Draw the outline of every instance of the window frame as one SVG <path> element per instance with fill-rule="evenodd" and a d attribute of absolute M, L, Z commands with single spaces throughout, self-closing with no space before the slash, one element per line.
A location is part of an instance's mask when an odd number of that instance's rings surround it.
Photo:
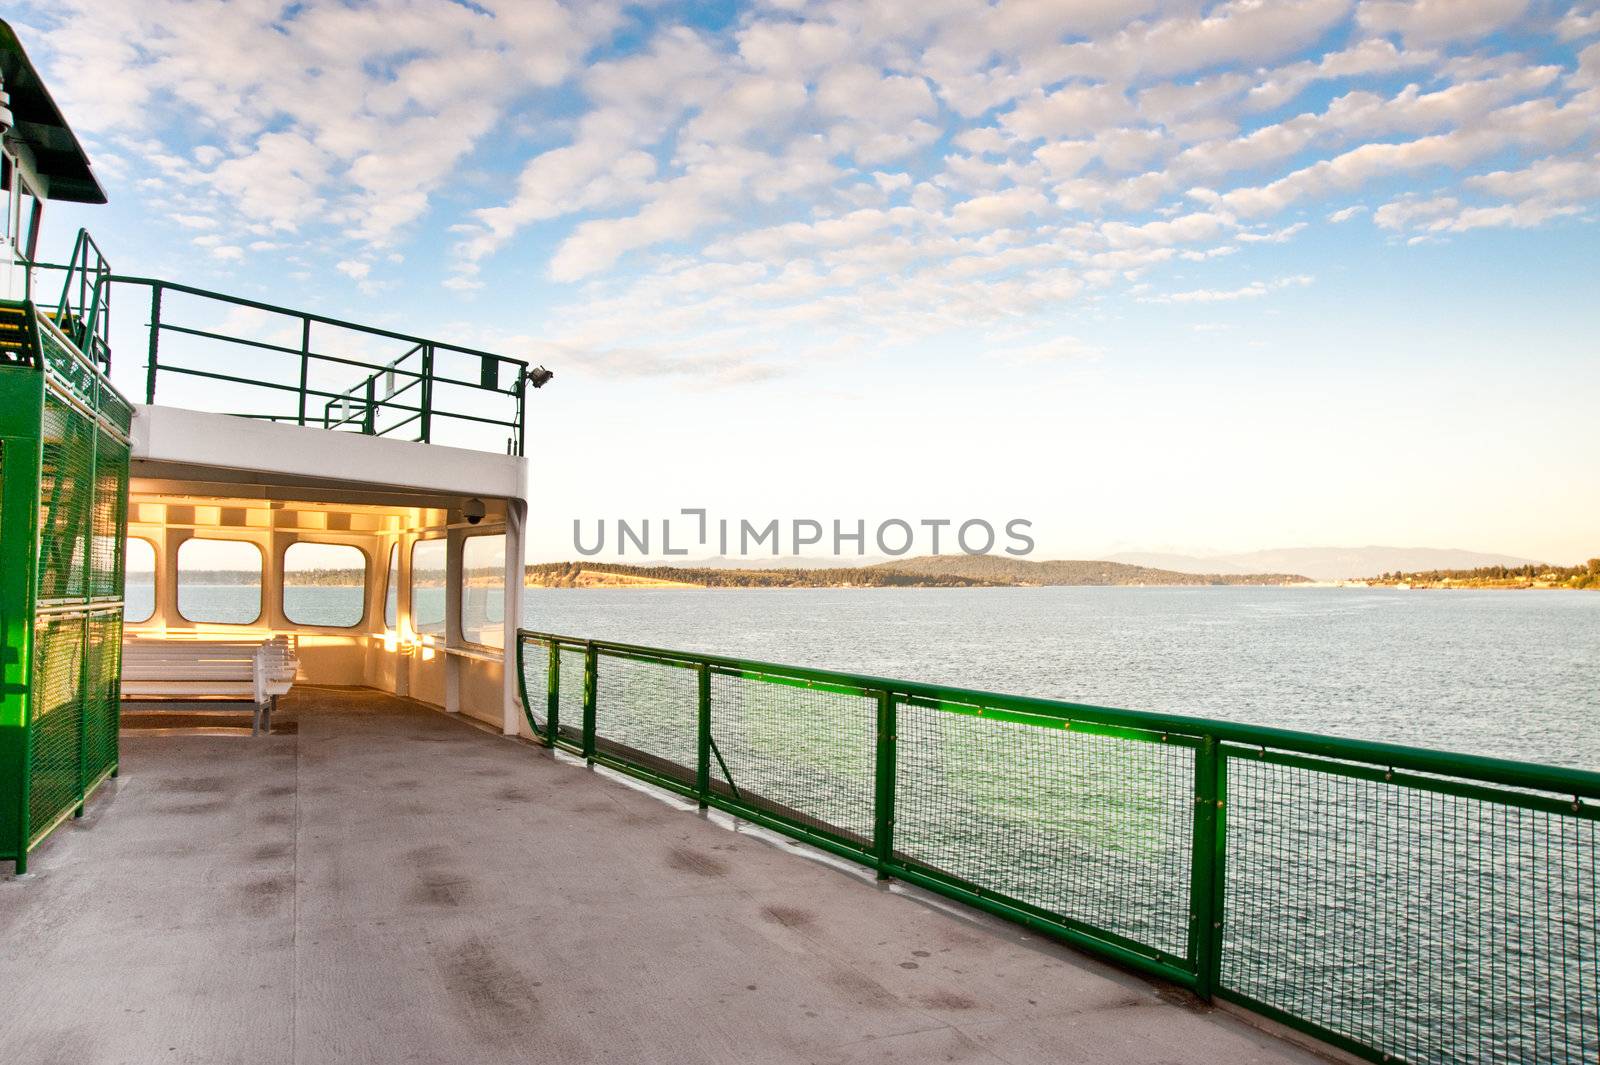
<path fill-rule="evenodd" d="M 400 570 L 399 539 L 395 539 L 391 544 L 384 575 L 383 604 L 382 620 L 385 632 L 398 631 L 400 622 L 400 608 L 399 586 Z M 395 606 L 393 621 L 389 616 L 389 602 L 392 594 Z"/>
<path fill-rule="evenodd" d="M 267 553 L 260 544 L 252 540 L 220 536 L 190 536 L 182 541 L 175 552 L 173 567 L 175 587 L 174 606 L 178 619 L 192 625 L 222 625 L 240 627 L 254 626 L 261 623 L 265 614 L 267 575 Z M 185 546 L 196 541 L 241 543 L 255 549 L 260 557 L 260 575 L 257 585 L 257 612 L 250 621 L 212 621 L 192 619 L 182 610 L 181 599 L 183 586 L 182 569 L 182 556 Z"/>
<path fill-rule="evenodd" d="M 159 594 L 162 581 L 159 563 L 160 557 L 154 540 L 147 536 L 133 533 L 123 536 L 124 579 L 123 600 L 123 623 L 132 625 L 143 624 L 154 619 L 159 611 Z M 151 550 L 151 555 L 157 564 L 151 571 L 151 608 L 149 614 L 142 618 L 133 619 L 128 616 L 127 610 L 126 581 L 127 574 L 126 561 L 128 556 L 127 541 L 138 540 L 147 544 Z"/>
<path fill-rule="evenodd" d="M 447 534 L 432 536 L 422 536 L 413 540 L 410 551 L 408 593 L 410 604 L 410 626 L 413 636 L 419 640 L 427 636 L 444 637 L 447 644 L 449 637 L 449 604 L 448 599 L 449 543 Z M 417 608 L 417 569 L 415 555 L 421 544 L 438 543 L 444 546 L 444 563 L 445 583 L 444 612 L 437 629 L 424 630 L 418 625 Z"/>
<path fill-rule="evenodd" d="M 507 540 L 507 532 L 503 529 L 490 529 L 479 532 L 474 532 L 464 535 L 462 543 L 462 568 L 461 585 L 458 591 L 458 623 L 461 630 L 460 637 L 463 644 L 468 647 L 493 652 L 504 652 L 505 648 L 492 644 L 478 642 L 467 639 L 466 614 L 466 597 L 468 586 L 466 553 L 468 544 L 471 540 L 497 536 Z M 504 626 L 504 548 L 499 554 L 501 564 L 500 605 L 502 613 L 499 625 Z"/>
<path fill-rule="evenodd" d="M 370 589 L 372 560 L 367 551 L 358 545 L 345 542 L 298 539 L 288 542 L 279 554 L 278 569 L 280 580 L 278 608 L 283 618 L 298 629 L 326 630 L 344 632 L 361 628 L 365 625 L 369 612 L 368 594 Z M 361 610 L 360 615 L 353 623 L 346 625 L 321 624 L 297 621 L 288 614 L 287 605 L 288 576 L 287 559 L 290 550 L 301 545 L 344 548 L 356 551 L 362 557 L 360 594 Z"/>

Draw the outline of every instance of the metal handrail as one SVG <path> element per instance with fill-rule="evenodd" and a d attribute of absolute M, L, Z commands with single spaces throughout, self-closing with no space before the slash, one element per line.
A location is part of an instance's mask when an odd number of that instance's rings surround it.
<path fill-rule="evenodd" d="M 110 316 L 109 291 L 103 291 L 101 282 L 111 275 L 111 269 L 102 251 L 86 229 L 80 228 L 75 238 L 72 251 L 66 263 L 24 260 L 24 299 L 33 300 L 33 274 L 35 270 L 64 272 L 60 294 L 53 309 L 52 318 L 77 348 L 85 353 L 103 369 L 109 372 L 111 355 L 109 340 Z M 74 303 L 74 287 L 77 298 Z"/>
<path fill-rule="evenodd" d="M 295 415 L 245 415 L 261 419 L 334 428 L 354 424 L 364 435 L 387 435 L 414 423 L 418 442 L 432 442 L 435 418 L 511 429 L 508 452 L 523 455 L 526 435 L 526 396 L 529 362 L 480 349 L 435 340 L 160 279 L 107 273 L 95 280 L 95 291 L 121 285 L 145 287 L 150 291 L 145 401 L 155 403 L 160 373 L 175 373 L 297 395 Z M 160 361 L 160 340 L 163 333 L 179 334 L 293 356 L 300 360 L 298 384 L 284 384 Z M 163 320 L 163 297 L 172 293 L 288 317 L 300 324 L 301 344 L 296 347 L 217 332 Z M 409 343 L 412 347 L 403 355 L 385 364 L 313 350 L 310 342 L 313 324 L 373 337 Z M 474 388 L 512 401 L 510 415 L 499 418 L 439 407 L 434 398 L 436 384 Z M 361 416 L 333 418 L 333 404 L 353 396 L 375 394 L 377 380 L 389 373 L 409 379 L 394 395 L 417 388 L 421 394 L 418 404 L 394 404 L 392 395 L 368 404 Z M 367 371 L 357 384 L 340 393 L 312 387 L 309 378 L 312 364 L 325 364 Z M 484 371 L 477 382 L 436 372 L 436 356 L 442 354 L 482 360 Z M 414 415 L 384 428 L 377 424 L 377 411 L 386 406 Z M 395 365 L 414 354 L 421 356 L 419 369 Z M 311 400 L 325 400 L 320 420 L 310 410 Z M 498 387 L 507 365 L 515 376 L 508 387 Z"/>
<path fill-rule="evenodd" d="M 881 877 L 896 877 L 1191 989 L 1202 997 L 1228 1000 L 1370 1061 L 1390 1061 L 1410 1050 L 1349 1016 L 1321 1013 L 1315 1003 L 1261 993 L 1223 965 L 1224 954 L 1238 964 L 1240 939 L 1252 927 L 1228 923 L 1235 877 L 1248 875 L 1241 858 L 1284 838 L 1311 848 L 1327 818 L 1351 815 L 1328 807 L 1317 788 L 1293 780 L 1382 788 L 1369 799 L 1403 839 L 1442 829 L 1411 814 L 1425 796 L 1479 810 L 1475 824 L 1494 823 L 1494 811 L 1583 827 L 1564 830 L 1568 847 L 1600 835 L 1600 772 L 1170 714 L 1135 711 L 518 629 L 517 680 L 528 728 L 546 746 L 565 750 L 875 869 Z M 978 883 L 943 868 L 896 835 L 897 811 L 904 773 L 930 750 L 924 745 L 907 754 L 899 733 L 907 710 L 991 721 L 995 729 L 1019 726 L 1192 751 L 1159 778 L 1134 785 L 1134 793 L 1193 812 L 1171 814 L 1174 824 L 1187 821 L 1188 872 L 1158 882 L 1188 929 L 1187 946 L 1177 953 L 1156 948 L 1164 940 L 1119 933 L 1114 915 L 1046 907 L 994 882 Z M 872 765 L 870 834 L 830 823 L 817 811 L 791 809 L 760 793 L 763 784 L 733 779 L 715 744 L 714 678 L 857 697 L 871 724 Z M 620 720 L 598 706 L 605 663 L 614 659 L 691 671 L 698 676 L 698 722 L 681 707 L 684 732 L 670 749 L 683 749 L 693 729 L 698 752 L 694 767 L 607 736 L 597 721 Z M 1566 976 L 1566 1017 L 1599 1015 L 1593 983 L 1573 985 L 1572 971 L 1597 962 L 1578 939 L 1545 942 L 1537 963 Z M 1552 864 L 1539 882 L 1579 911 L 1562 919 L 1593 928 L 1595 899 L 1569 866 Z M 1264 772 L 1287 788 L 1277 806 L 1246 814 L 1250 789 L 1261 787 Z M 1270 895 L 1251 904 L 1290 921 L 1305 899 Z M 581 681 L 582 724 L 564 722 L 562 705 Z M 544 658 L 545 692 L 529 692 L 529 664 Z M 1426 880 L 1415 889 L 1444 907 L 1440 881 Z M 563 669 L 563 652 L 582 655 L 582 678 Z M 1381 983 L 1387 975 L 1358 967 L 1350 979 Z M 1450 878 L 1454 866 L 1427 867 L 1430 876 Z M 1579 1028 L 1582 1045 L 1597 1037 L 1592 1024 Z M 1559 864 L 1549 847 L 1527 852 Z M 711 777 L 712 754 L 723 768 L 721 782 Z M 1239 809 L 1228 814 L 1230 786 Z M 1569 1027 L 1562 1045 L 1576 1051 Z M 1114 813 L 1107 831 L 1121 827 Z M 1366 955 L 1349 955 L 1359 967 Z"/>

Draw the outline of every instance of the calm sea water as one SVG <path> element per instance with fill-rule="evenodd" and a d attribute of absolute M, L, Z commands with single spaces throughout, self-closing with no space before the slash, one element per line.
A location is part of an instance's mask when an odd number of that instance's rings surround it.
<path fill-rule="evenodd" d="M 1451 591 L 1327 588 L 1039 588 L 1035 589 L 529 589 L 524 624 L 535 630 L 1143 710 L 1164 711 L 1600 770 L 1600 595 L 1580 592 Z"/>
<path fill-rule="evenodd" d="M 1011 589 L 529 589 L 523 623 L 534 630 L 1142 710 L 1163 711 L 1600 770 L 1600 594 L 1556 591 L 1418 591 L 1311 588 L 1041 588 Z M 355 589 L 291 588 L 291 614 L 308 622 L 348 624 L 361 604 Z M 210 617 L 248 623 L 257 615 L 258 592 L 236 587 L 193 587 L 185 599 Z M 129 583 L 130 618 L 149 610 L 149 587 Z M 443 618 L 442 589 L 427 589 L 429 614 Z"/>

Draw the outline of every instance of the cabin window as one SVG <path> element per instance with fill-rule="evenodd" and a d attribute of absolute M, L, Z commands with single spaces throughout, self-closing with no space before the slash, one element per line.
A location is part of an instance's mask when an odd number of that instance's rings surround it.
<path fill-rule="evenodd" d="M 126 540 L 125 560 L 124 620 L 128 623 L 140 623 L 150 620 L 155 613 L 156 567 L 156 555 L 153 543 L 141 537 L 130 537 Z"/>
<path fill-rule="evenodd" d="M 5 209 L 3 227 L 3 237 L 7 245 L 12 245 L 15 231 L 16 197 L 12 175 L 14 168 L 9 154 L 0 153 L 0 187 L 5 193 Z"/>
<path fill-rule="evenodd" d="M 36 259 L 42 208 L 42 204 L 36 193 L 31 189 L 26 180 L 18 182 L 21 194 L 18 199 L 18 219 L 15 231 L 17 235 L 16 247 L 21 256 L 30 262 Z"/>
<path fill-rule="evenodd" d="M 187 621 L 199 623 L 251 625 L 261 618 L 264 555 L 260 547 L 247 541 L 195 537 L 184 541 L 177 550 L 177 611 Z"/>
<path fill-rule="evenodd" d="M 462 637 L 466 642 L 498 648 L 504 647 L 505 555 L 507 537 L 503 534 L 488 534 L 468 537 L 463 547 L 463 579 L 461 589 L 461 619 Z"/>
<path fill-rule="evenodd" d="M 447 554 L 446 540 L 439 538 L 418 541 L 413 545 L 411 559 L 410 601 L 413 627 L 417 635 L 443 635 L 446 629 L 445 603 L 447 580 L 446 562 Z"/>
<path fill-rule="evenodd" d="M 42 213 L 42 204 L 38 196 L 9 157 L 5 156 L 0 181 L 6 192 L 5 240 L 13 246 L 20 258 L 32 261 L 36 256 L 39 225 Z"/>
<path fill-rule="evenodd" d="M 399 546 L 398 542 L 391 546 L 386 583 L 384 621 L 386 629 L 392 631 L 396 629 L 398 624 L 399 578 Z"/>
<path fill-rule="evenodd" d="M 348 628 L 359 625 L 365 616 L 366 576 L 366 555 L 359 548 L 349 545 L 296 542 L 286 548 L 283 558 L 283 610 L 285 618 L 296 625 Z"/>

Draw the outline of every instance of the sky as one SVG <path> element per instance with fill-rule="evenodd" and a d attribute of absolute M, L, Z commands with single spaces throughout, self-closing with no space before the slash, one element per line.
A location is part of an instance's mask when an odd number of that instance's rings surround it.
<path fill-rule="evenodd" d="M 52 2 L 12 7 L 11 20 L 88 148 L 111 205 L 51 208 L 45 250 L 88 225 L 115 267 L 527 358 L 557 373 L 530 401 L 530 556 L 574 558 L 573 531 L 620 519 L 684 534 L 694 507 L 719 520 L 877 527 L 885 520 L 1028 521 L 1036 558 L 1093 557 L 1133 549 L 1204 553 L 1292 546 L 1388 544 L 1471 548 L 1568 563 L 1600 553 L 1599 424 L 1600 3 L 1595 0 L 1079 0 L 1070 4 L 932 0 L 650 4 L 407 0 Z M 142 395 L 142 352 L 114 355 L 115 380 Z M 161 401 L 203 406 L 194 386 L 162 381 Z"/>

